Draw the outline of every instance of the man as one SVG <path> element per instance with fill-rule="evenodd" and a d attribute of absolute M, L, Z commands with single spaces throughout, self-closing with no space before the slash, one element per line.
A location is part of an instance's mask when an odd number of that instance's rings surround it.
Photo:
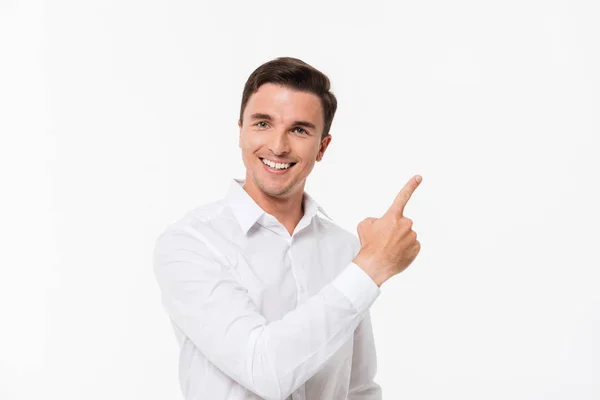
<path fill-rule="evenodd" d="M 358 225 L 359 238 L 335 224 L 303 187 L 316 161 L 321 161 L 332 138 L 329 132 L 337 105 L 327 77 L 311 66 L 296 58 L 282 57 L 263 64 L 251 74 L 244 88 L 239 120 L 239 142 L 246 171 L 245 179 L 233 179 L 224 198 L 196 208 L 168 227 L 157 240 L 155 250 L 155 270 L 165 308 L 172 322 L 180 347 L 179 375 L 181 388 L 186 399 L 290 399 L 294 400 L 381 399 L 381 387 L 375 382 L 376 358 L 369 308 L 380 293 L 380 284 L 404 269 L 414 260 L 420 249 L 411 221 L 402 216 L 404 206 L 420 182 L 420 175 L 411 179 L 382 218 L 367 218 Z"/>

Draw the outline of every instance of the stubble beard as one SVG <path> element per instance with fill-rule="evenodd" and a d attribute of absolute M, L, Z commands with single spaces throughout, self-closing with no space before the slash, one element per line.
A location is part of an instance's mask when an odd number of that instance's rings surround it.
<path fill-rule="evenodd" d="M 279 188 L 275 191 L 271 190 L 263 184 L 263 182 L 260 178 L 255 176 L 254 179 L 255 184 L 261 191 L 269 196 L 274 197 L 278 197 L 286 194 L 290 192 L 296 184 L 296 180 L 294 179 L 290 182 L 284 186 Z"/>

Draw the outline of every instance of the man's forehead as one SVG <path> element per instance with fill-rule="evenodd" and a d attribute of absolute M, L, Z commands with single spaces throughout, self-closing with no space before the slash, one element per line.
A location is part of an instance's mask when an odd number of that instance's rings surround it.
<path fill-rule="evenodd" d="M 263 84 L 249 99 L 246 109 L 247 114 L 251 116 L 256 113 L 261 114 L 267 114 L 276 119 L 290 120 L 309 119 L 317 125 L 322 121 L 322 110 L 320 98 L 311 92 L 299 91 L 292 88 L 271 84 Z"/>

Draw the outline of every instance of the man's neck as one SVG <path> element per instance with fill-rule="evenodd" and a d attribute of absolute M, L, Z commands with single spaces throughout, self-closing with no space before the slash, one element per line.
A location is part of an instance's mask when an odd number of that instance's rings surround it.
<path fill-rule="evenodd" d="M 266 194 L 254 185 L 248 185 L 247 180 L 243 188 L 257 204 L 260 207 L 267 213 L 272 215 L 285 227 L 291 236 L 295 228 L 304 215 L 304 208 L 303 203 L 304 195 L 303 191 L 290 197 L 282 198 L 273 197 Z"/>

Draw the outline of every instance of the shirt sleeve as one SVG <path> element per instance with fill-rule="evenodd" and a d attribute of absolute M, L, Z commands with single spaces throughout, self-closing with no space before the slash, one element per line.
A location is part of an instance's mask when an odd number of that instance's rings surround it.
<path fill-rule="evenodd" d="M 270 322 L 257 310 L 246 289 L 235 277 L 230 265 L 211 251 L 209 243 L 204 243 L 188 231 L 167 229 L 156 241 L 154 253 L 154 269 L 161 293 L 163 306 L 172 320 L 210 362 L 238 383 L 265 399 L 285 399 L 321 368 L 325 363 L 353 334 L 368 309 L 380 293 L 379 286 L 359 267 L 351 261 L 341 273 L 317 293 L 279 320 Z"/>
<path fill-rule="evenodd" d="M 374 380 L 377 370 L 377 359 L 371 321 L 370 313 L 367 309 L 365 316 L 359 324 L 354 333 L 352 366 L 348 396 L 348 400 L 382 400 L 382 395 L 381 387 Z"/>

